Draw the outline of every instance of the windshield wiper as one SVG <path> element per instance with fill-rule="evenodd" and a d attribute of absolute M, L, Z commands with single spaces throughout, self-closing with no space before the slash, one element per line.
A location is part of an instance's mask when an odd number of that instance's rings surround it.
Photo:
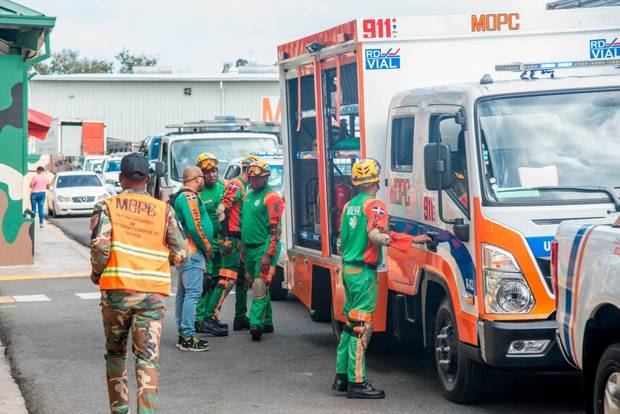
<path fill-rule="evenodd" d="M 607 194 L 611 200 L 615 207 L 615 211 L 620 212 L 620 201 L 613 188 L 608 187 L 592 186 L 542 186 L 540 187 L 535 187 L 527 188 L 527 190 L 546 191 L 568 191 L 588 193 L 600 193 Z"/>

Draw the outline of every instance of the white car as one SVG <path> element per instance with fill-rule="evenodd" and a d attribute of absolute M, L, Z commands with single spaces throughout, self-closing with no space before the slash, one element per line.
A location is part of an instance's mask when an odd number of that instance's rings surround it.
<path fill-rule="evenodd" d="M 59 172 L 52 181 L 48 206 L 49 214 L 55 217 L 60 216 L 84 214 L 90 214 L 92 211 L 96 202 L 101 201 L 111 196 L 104 185 L 100 177 L 95 172 L 75 171 L 68 171 L 66 172 Z"/>
<path fill-rule="evenodd" d="M 121 160 L 124 155 L 111 155 L 106 158 L 103 164 L 102 177 L 105 185 L 109 188 L 113 188 L 116 193 L 120 193 L 122 190 L 120 186 L 120 178 L 119 180 Z"/>
<path fill-rule="evenodd" d="M 288 294 L 288 279 L 286 273 L 286 262 L 287 258 L 286 249 L 287 244 L 285 239 L 286 231 L 284 218 L 281 222 L 282 233 L 281 231 L 281 241 L 282 247 L 280 255 L 278 259 L 275 278 L 270 287 L 271 300 L 282 300 L 286 298 Z M 255 153 L 270 165 L 271 173 L 269 180 L 269 185 L 275 190 L 283 195 L 284 175 L 283 156 L 279 154 L 263 154 Z M 238 176 L 241 172 L 241 162 L 243 158 L 237 158 L 230 161 L 224 173 L 224 179 L 228 181 Z"/>
<path fill-rule="evenodd" d="M 83 171 L 95 171 L 93 172 L 103 171 L 103 165 L 107 156 L 99 155 L 95 155 L 93 156 L 85 156 L 83 161 L 82 168 Z"/>

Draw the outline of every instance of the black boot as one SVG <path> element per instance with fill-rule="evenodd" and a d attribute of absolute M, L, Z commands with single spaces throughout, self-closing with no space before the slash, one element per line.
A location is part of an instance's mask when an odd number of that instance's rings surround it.
<path fill-rule="evenodd" d="M 244 317 L 236 317 L 234 318 L 233 329 L 235 331 L 246 330 L 250 329 L 249 319 L 247 317 L 243 316 Z"/>
<path fill-rule="evenodd" d="M 257 325 L 253 325 L 250 330 L 251 336 L 253 341 L 260 341 L 262 334 L 262 329 L 261 327 Z"/>
<path fill-rule="evenodd" d="M 213 319 L 220 328 L 223 329 L 227 331 L 229 328 L 228 324 L 226 323 L 221 322 L 217 317 L 213 318 Z"/>
<path fill-rule="evenodd" d="M 332 389 L 337 392 L 347 392 L 348 388 L 348 378 L 347 374 L 336 374 L 334 382 L 332 386 Z"/>
<path fill-rule="evenodd" d="M 199 324 L 197 332 L 210 334 L 214 336 L 228 336 L 228 329 L 223 329 L 217 325 L 216 321 L 212 319 L 208 319 L 210 320 L 206 320 Z"/>
<path fill-rule="evenodd" d="M 265 334 L 269 333 L 273 333 L 274 332 L 274 328 L 273 325 L 265 325 L 263 328 L 262 332 Z"/>
<path fill-rule="evenodd" d="M 354 399 L 354 398 L 363 399 L 380 399 L 385 398 L 385 392 L 382 390 L 376 389 L 367 381 L 361 383 L 355 383 L 349 382 L 348 387 L 347 398 Z"/>

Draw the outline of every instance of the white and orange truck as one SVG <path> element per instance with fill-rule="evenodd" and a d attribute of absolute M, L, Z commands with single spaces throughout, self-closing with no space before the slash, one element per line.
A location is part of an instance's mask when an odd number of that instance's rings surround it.
<path fill-rule="evenodd" d="M 309 309 L 313 320 L 333 321 L 336 334 L 342 324 L 344 296 L 337 245 L 342 208 L 354 193 L 350 181 L 351 164 L 361 158 L 376 158 L 383 166 L 381 199 L 388 205 L 391 229 L 412 234 L 435 232 L 437 245 L 418 248 L 407 255 L 388 247 L 385 262 L 379 269 L 379 301 L 373 317 L 376 335 L 370 345 L 393 337 L 411 348 L 422 345 L 433 351 L 441 389 L 448 399 L 465 404 L 479 397 L 487 367 L 552 370 L 567 367 L 555 342 L 555 306 L 550 279 L 550 244 L 558 224 L 563 220 L 606 216 L 608 206 L 607 188 L 619 185 L 614 148 L 620 144 L 620 79 L 614 66 L 620 64 L 620 15 L 618 7 L 578 10 L 523 12 L 508 10 L 493 14 L 358 19 L 278 46 L 286 179 L 286 215 L 289 290 Z"/>

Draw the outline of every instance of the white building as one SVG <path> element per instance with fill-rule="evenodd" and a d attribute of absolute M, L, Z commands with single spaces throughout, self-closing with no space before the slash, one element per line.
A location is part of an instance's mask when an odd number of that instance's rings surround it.
<path fill-rule="evenodd" d="M 279 121 L 279 90 L 277 73 L 227 73 L 210 75 L 180 74 L 101 74 L 45 75 L 35 76 L 30 82 L 30 106 L 60 119 L 93 119 L 106 121 L 107 137 L 137 141 L 161 131 L 169 124 L 210 119 L 218 115 L 229 115 L 256 120 Z"/>

